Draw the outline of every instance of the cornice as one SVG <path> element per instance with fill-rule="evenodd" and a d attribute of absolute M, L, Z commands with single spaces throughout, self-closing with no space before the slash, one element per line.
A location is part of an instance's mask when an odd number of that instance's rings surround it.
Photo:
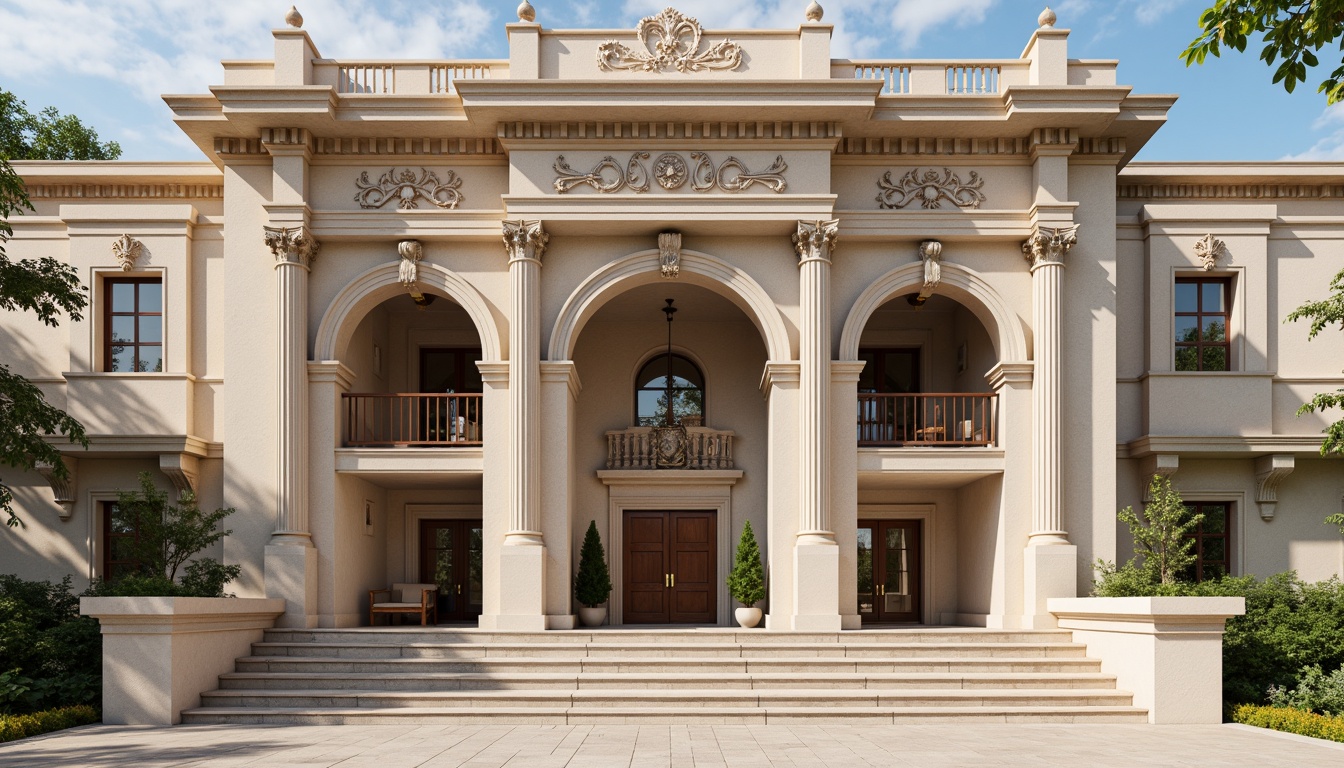
<path fill-rule="evenodd" d="M 31 200 L 82 199 L 114 200 L 125 199 L 143 200 L 166 199 L 224 199 L 224 188 L 222 184 L 85 184 L 30 184 L 25 188 Z"/>
<path fill-rule="evenodd" d="M 665 140 L 694 140 L 783 141 L 833 139 L 842 136 L 840 123 L 833 121 L 688 121 L 551 122 L 503 122 L 498 125 L 497 137 L 502 140 L 524 140 L 597 141 L 607 142 L 624 139 L 638 141 Z"/>
<path fill-rule="evenodd" d="M 1123 178 L 1117 189 L 1117 200 L 1142 200 L 1146 201 L 1174 199 L 1187 200 L 1232 199 L 1262 200 L 1267 199 L 1298 199 L 1311 200 L 1344 198 L 1344 184 L 1302 184 L 1280 183 L 1221 184 L 1176 183 L 1133 184 L 1123 183 Z"/>

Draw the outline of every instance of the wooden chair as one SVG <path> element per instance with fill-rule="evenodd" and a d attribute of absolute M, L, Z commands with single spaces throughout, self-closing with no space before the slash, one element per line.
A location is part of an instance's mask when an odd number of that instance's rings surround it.
<path fill-rule="evenodd" d="M 438 586 L 434 584 L 394 583 L 389 589 L 369 590 L 369 599 L 370 626 L 374 626 L 376 615 L 383 614 L 388 615 L 388 624 L 391 625 L 393 614 L 419 614 L 422 626 L 427 626 L 432 622 L 437 623 Z M 381 602 L 377 599 L 380 595 L 385 597 Z"/>

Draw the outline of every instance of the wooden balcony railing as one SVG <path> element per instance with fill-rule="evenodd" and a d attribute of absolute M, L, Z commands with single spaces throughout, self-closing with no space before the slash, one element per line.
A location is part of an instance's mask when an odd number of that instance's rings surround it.
<path fill-rule="evenodd" d="M 864 446 L 930 445 L 935 446 L 990 446 L 996 444 L 995 394 L 922 393 L 918 394 L 884 394 L 862 393 L 858 395 L 858 444 Z"/>
<path fill-rule="evenodd" d="M 683 463 L 677 468 L 694 469 L 734 469 L 733 442 L 734 432 L 691 426 L 686 428 L 686 442 Z M 628 429 L 607 431 L 608 457 L 606 465 L 608 469 L 655 469 L 659 468 L 653 428 L 647 427 L 632 427 Z"/>
<path fill-rule="evenodd" d="M 477 446 L 482 444 L 482 398 L 480 394 L 394 393 L 351 393 L 342 395 L 344 418 L 342 444 L 347 447 L 414 446 Z"/>

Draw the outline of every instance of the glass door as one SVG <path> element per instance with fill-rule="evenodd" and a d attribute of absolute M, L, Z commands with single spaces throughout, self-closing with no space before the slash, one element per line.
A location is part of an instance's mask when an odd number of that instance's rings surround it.
<path fill-rule="evenodd" d="M 421 562 L 420 578 L 422 583 L 433 583 L 439 586 L 438 618 L 440 622 L 467 621 L 478 617 L 482 611 L 482 529 L 480 520 L 422 520 L 421 525 Z"/>
<path fill-rule="evenodd" d="M 857 542 L 858 612 L 865 623 L 922 621 L 922 585 L 921 522 L 916 520 L 859 521 Z"/>

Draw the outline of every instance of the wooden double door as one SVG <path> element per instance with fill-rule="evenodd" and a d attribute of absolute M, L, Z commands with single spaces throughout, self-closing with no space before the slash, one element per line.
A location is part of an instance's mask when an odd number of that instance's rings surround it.
<path fill-rule="evenodd" d="M 716 511 L 652 511 L 640 510 L 623 512 L 623 622 L 627 624 L 651 624 L 716 623 L 718 580 L 716 569 Z"/>
<path fill-rule="evenodd" d="M 859 520 L 857 533 L 858 559 L 858 611 L 864 623 L 900 622 L 922 622 L 922 526 L 920 520 Z"/>
<path fill-rule="evenodd" d="M 481 520 L 437 520 L 427 519 L 420 522 L 420 582 L 439 586 L 438 621 L 443 622 L 474 620 L 481 615 L 483 603 L 483 541 Z"/>

